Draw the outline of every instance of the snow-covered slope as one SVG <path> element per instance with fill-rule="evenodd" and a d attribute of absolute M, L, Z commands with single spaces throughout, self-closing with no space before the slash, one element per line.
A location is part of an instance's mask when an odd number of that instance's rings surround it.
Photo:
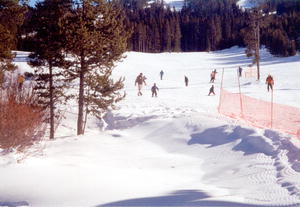
<path fill-rule="evenodd" d="M 16 162 L 16 158 L 21 159 L 26 155 L 12 154 L 0 157 L 0 206 L 64 207 L 109 206 L 251 206 L 300 206 L 300 141 L 291 136 L 267 129 L 259 129 L 248 126 L 241 122 L 224 117 L 217 113 L 219 94 L 221 69 L 225 67 L 224 86 L 229 90 L 237 90 L 236 71 L 238 66 L 246 67 L 252 61 L 244 56 L 243 48 L 234 48 L 216 52 L 146 54 L 133 52 L 127 53 L 127 58 L 116 67 L 114 77 L 125 76 L 126 99 L 120 103 L 120 109 L 107 114 L 105 118 L 105 131 L 102 131 L 103 123 L 94 119 L 89 120 L 86 135 L 76 137 L 76 105 L 69 105 L 65 119 L 57 131 L 57 138 L 53 141 L 45 141 L 34 147 L 31 154 L 27 154 L 20 162 Z M 300 62 L 300 56 L 285 58 L 275 58 L 262 50 L 262 81 L 270 72 L 275 78 L 275 102 L 299 107 L 300 100 L 298 79 Z M 258 82 L 253 78 L 242 78 L 242 89 L 247 95 L 268 100 L 268 95 L 264 81 Z M 143 96 L 138 96 L 134 81 L 141 71 L 147 78 L 147 85 L 143 90 Z M 207 96 L 209 87 L 209 75 L 213 68 L 218 70 L 215 86 L 216 96 Z M 150 88 L 155 82 L 160 89 L 157 98 L 152 98 Z M 188 88 L 184 86 L 184 75 L 188 76 L 190 81 Z M 22 68 L 26 65 L 23 58 L 16 63 Z M 163 81 L 158 77 L 161 70 L 165 71 Z"/>
<path fill-rule="evenodd" d="M 263 3 L 266 0 L 238 0 L 237 3 L 237 4 L 239 7 L 247 9 L 252 8 L 258 5 L 259 4 Z M 175 10 L 179 10 L 183 7 L 184 3 L 184 0 L 164 0 L 165 3 L 169 5 L 171 6 L 169 7 L 174 7 L 177 9 Z"/>
<path fill-rule="evenodd" d="M 260 4 L 265 2 L 265 0 L 238 0 L 237 3 L 238 6 L 239 4 L 239 7 L 247 9 L 252 8 L 259 5 Z"/>
<path fill-rule="evenodd" d="M 164 2 L 170 6 L 172 9 L 173 7 L 177 10 L 180 10 L 183 6 L 184 5 L 184 1 L 182 0 L 164 0 Z"/>

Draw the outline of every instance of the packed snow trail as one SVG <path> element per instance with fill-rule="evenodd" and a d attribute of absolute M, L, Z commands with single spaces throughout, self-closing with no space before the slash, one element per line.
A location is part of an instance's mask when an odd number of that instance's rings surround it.
<path fill-rule="evenodd" d="M 53 141 L 45 141 L 33 148 L 33 153 L 17 163 L 16 159 L 24 155 L 11 153 L 0 158 L 0 206 L 62 207 L 111 206 L 262 206 L 300 206 L 300 159 L 299 141 L 293 137 L 270 130 L 257 129 L 246 125 L 242 122 L 219 115 L 217 111 L 221 69 L 225 67 L 225 87 L 235 90 L 237 86 L 233 78 L 239 65 L 244 67 L 252 61 L 244 57 L 243 48 L 232 48 L 227 50 L 210 53 L 173 53 L 151 54 L 129 52 L 125 60 L 117 65 L 114 73 L 114 77 L 125 76 L 126 99 L 120 103 L 120 109 L 108 113 L 105 117 L 105 124 L 99 120 L 89 119 L 85 136 L 76 136 L 76 103 L 70 104 L 65 119 L 57 131 L 57 138 Z M 298 78 L 300 62 L 300 56 L 285 58 L 275 58 L 262 50 L 262 81 L 269 72 L 275 77 L 276 102 L 296 106 L 300 103 Z M 242 80 L 243 84 L 242 89 L 248 95 L 264 99 L 268 99 L 264 81 L 258 82 L 251 78 Z M 134 85 L 135 77 L 142 72 L 147 78 L 147 86 L 142 89 L 143 96 L 137 97 L 137 89 Z M 215 84 L 216 96 L 208 96 L 210 73 L 214 68 L 218 71 Z M 152 98 L 150 88 L 155 82 L 160 90 L 157 98 Z M 184 75 L 190 78 L 190 86 L 184 87 Z M 161 82 L 159 74 L 160 70 L 164 70 L 164 78 Z M 17 64 L 21 67 L 26 64 L 20 60 Z M 100 131 L 104 126 L 106 131 Z M 290 75 L 286 75 L 287 69 Z"/>

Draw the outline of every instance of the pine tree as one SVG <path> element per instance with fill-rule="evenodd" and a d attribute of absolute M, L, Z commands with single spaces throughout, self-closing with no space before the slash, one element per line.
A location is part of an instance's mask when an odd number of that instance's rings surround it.
<path fill-rule="evenodd" d="M 79 78 L 78 107 L 77 134 L 79 135 L 84 134 L 84 106 L 94 104 L 89 102 L 95 100 L 88 98 L 91 94 L 95 94 L 96 87 L 94 87 L 94 81 L 99 80 L 97 83 L 101 89 L 102 79 L 98 77 L 108 78 L 107 74 L 114 66 L 114 62 L 120 60 L 126 50 L 126 44 L 129 34 L 124 25 L 124 16 L 120 9 L 113 3 L 102 0 L 80 0 L 78 6 L 64 21 L 64 29 L 67 40 L 67 50 L 72 56 L 73 68 L 68 70 L 70 77 L 74 79 Z M 114 95 L 115 91 L 109 90 L 104 93 L 111 93 L 114 102 L 120 99 Z M 106 88 L 114 88 L 115 83 L 111 81 L 109 83 L 111 87 Z M 98 111 L 100 118 L 102 112 L 100 107 Z M 88 109 L 86 113 L 91 112 Z"/>
<path fill-rule="evenodd" d="M 173 30 L 173 36 L 171 44 L 172 46 L 173 51 L 178 52 L 182 51 L 181 50 L 181 37 L 182 37 L 181 33 L 180 22 L 178 16 L 176 15 L 174 19 Z"/>
<path fill-rule="evenodd" d="M 26 11 L 25 7 L 19 4 L 19 1 L 15 0 L 0 0 L 0 89 L 4 80 L 4 71 L 14 70 L 16 67 L 12 63 L 13 54 L 12 54 L 11 50 L 16 49 L 17 43 L 18 28 L 22 25 L 24 19 L 24 15 Z"/>
<path fill-rule="evenodd" d="M 0 0 L 0 24 L 5 27 L 8 32 L 9 30 L 10 36 L 11 34 L 12 41 L 10 45 L 11 49 L 17 49 L 18 41 L 19 38 L 20 40 L 20 28 L 24 21 L 26 12 L 27 12 L 27 6 L 22 4 L 23 1 L 15 0 Z"/>
<path fill-rule="evenodd" d="M 35 29 L 36 33 L 35 37 L 36 41 L 35 49 L 31 56 L 32 59 L 31 64 L 37 68 L 36 72 L 38 76 L 36 82 L 35 91 L 41 98 L 39 103 L 45 110 L 49 110 L 49 115 L 48 119 L 50 124 L 50 139 L 54 139 L 55 119 L 59 117 L 59 111 L 55 111 L 57 103 L 63 103 L 63 98 L 64 96 L 63 91 L 66 86 L 65 83 L 62 79 L 62 70 L 60 70 L 56 67 L 63 67 L 66 62 L 64 57 L 65 39 L 61 31 L 61 20 L 70 10 L 72 5 L 71 1 L 61 0 L 45 0 L 44 2 L 38 3 L 37 2 L 35 11 L 33 15 L 33 22 L 35 22 Z"/>
<path fill-rule="evenodd" d="M 171 50 L 171 33 L 170 24 L 168 20 L 165 21 L 165 26 L 163 27 L 162 34 L 162 51 L 166 51 L 170 52 Z"/>

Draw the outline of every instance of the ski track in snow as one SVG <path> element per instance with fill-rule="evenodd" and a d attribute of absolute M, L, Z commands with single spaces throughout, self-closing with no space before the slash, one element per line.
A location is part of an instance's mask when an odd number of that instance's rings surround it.
<path fill-rule="evenodd" d="M 298 142 L 294 137 L 267 129 L 257 129 L 246 125 L 243 121 L 230 119 L 217 113 L 221 68 L 225 68 L 225 87 L 236 91 L 236 82 L 231 80 L 239 64 L 244 67 L 251 62 L 243 53 L 243 49 L 235 47 L 227 50 L 210 53 L 164 53 L 160 54 L 128 53 L 126 59 L 118 65 L 114 73 L 114 77 L 125 76 L 126 100 L 120 103 L 120 109 L 106 114 L 104 124 L 94 119 L 89 119 L 86 136 L 76 137 L 76 103 L 72 103 L 66 112 L 67 119 L 63 121 L 57 132 L 58 138 L 53 142 L 46 141 L 36 146 L 37 150 L 42 146 L 43 150 L 31 155 L 20 163 L 14 162 L 19 155 L 11 154 L 1 158 L 0 163 L 1 174 L 0 179 L 0 206 L 30 206 L 34 207 L 77 206 L 192 206 L 254 206 L 300 206 L 300 150 L 297 146 Z M 297 90 L 297 68 L 300 64 L 299 55 L 288 58 L 274 58 L 264 51 L 262 58 L 262 77 L 271 72 L 276 78 L 277 102 L 297 106 L 300 98 L 293 90 Z M 242 81 L 242 88 L 248 95 L 266 99 L 264 82 L 257 82 L 250 78 Z M 143 90 L 144 96 L 137 97 L 134 79 L 142 71 L 147 77 L 147 85 Z M 214 67 L 218 69 L 215 87 L 216 96 L 207 96 L 209 85 L 209 74 Z M 15 63 L 24 71 L 30 71 L 30 67 L 25 66 L 26 54 L 22 53 Z M 149 90 L 155 81 L 159 86 L 158 98 L 151 98 Z M 183 87 L 184 74 L 191 78 L 189 87 Z M 162 68 L 165 73 L 163 82 L 159 80 L 159 72 Z M 289 69 L 292 76 L 287 77 L 282 68 Z M 105 132 L 100 130 L 106 126 Z"/>

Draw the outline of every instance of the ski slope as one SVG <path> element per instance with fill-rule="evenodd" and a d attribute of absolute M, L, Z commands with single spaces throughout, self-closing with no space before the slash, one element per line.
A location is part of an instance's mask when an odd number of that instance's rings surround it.
<path fill-rule="evenodd" d="M 259 129 L 246 125 L 242 120 L 233 120 L 217 113 L 222 68 L 224 68 L 224 88 L 233 91 L 237 89 L 236 71 L 239 65 L 245 69 L 252 61 L 245 57 L 243 48 L 234 47 L 223 51 L 211 52 L 153 54 L 129 52 L 124 60 L 117 65 L 113 75 L 116 79 L 121 76 L 125 77 L 126 99 L 119 104 L 119 109 L 108 113 L 105 117 L 105 123 L 90 117 L 85 136 L 76 136 L 76 103 L 70 103 L 65 114 L 65 118 L 56 133 L 57 138 L 53 141 L 45 141 L 34 146 L 28 154 L 11 154 L 0 157 L 0 206 L 65 207 L 144 206 L 248 206 L 300 206 L 300 141 L 295 137 L 268 129 Z M 273 57 L 266 51 L 262 49 L 261 82 L 254 78 L 241 78 L 241 90 L 248 95 L 268 101 L 271 94 L 267 92 L 264 81 L 269 72 L 275 79 L 274 102 L 296 107 L 300 106 L 300 90 L 299 77 L 300 55 L 284 58 Z M 137 96 L 137 89 L 134 84 L 136 76 L 142 72 L 147 78 L 147 84 L 142 91 L 144 96 Z M 218 71 L 215 84 L 216 96 L 208 96 L 210 73 L 214 68 Z M 22 72 L 33 70 L 26 63 L 26 53 L 19 52 L 16 62 Z M 152 98 L 150 89 L 154 82 L 159 87 L 158 98 Z M 184 75 L 189 78 L 189 87 L 184 86 Z M 161 70 L 165 71 L 162 81 L 158 75 Z"/>

